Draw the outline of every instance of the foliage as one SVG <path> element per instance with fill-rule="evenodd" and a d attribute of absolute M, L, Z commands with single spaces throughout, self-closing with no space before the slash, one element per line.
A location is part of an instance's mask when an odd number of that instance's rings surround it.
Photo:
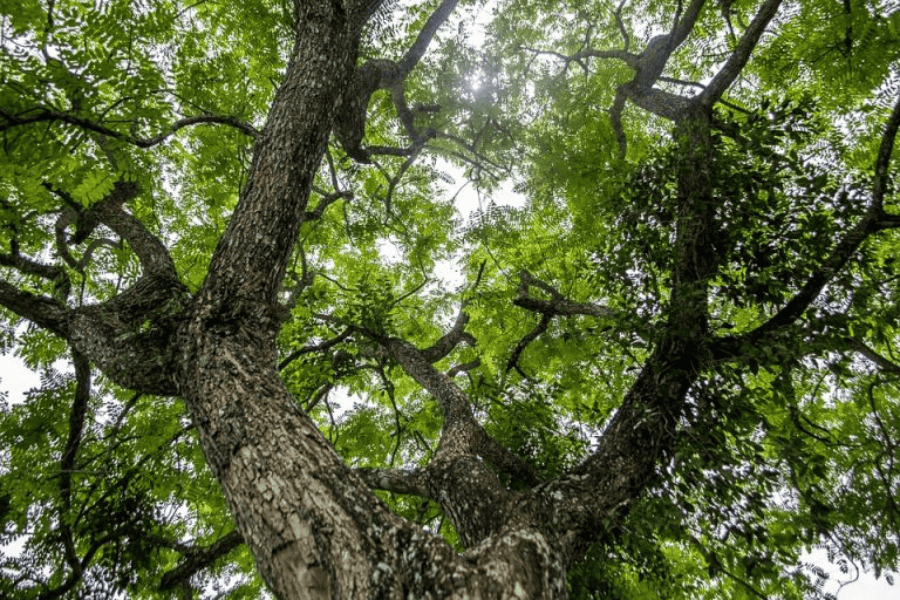
<path fill-rule="evenodd" d="M 667 121 L 628 104 L 621 120 L 628 151 L 621 156 L 609 110 L 633 72 L 622 61 L 575 55 L 590 48 L 621 49 L 626 31 L 633 53 L 674 23 L 676 2 L 610 2 L 463 1 L 403 85 L 418 127 L 433 134 L 416 152 L 373 154 L 372 164 L 358 164 L 334 138 L 316 177 L 310 206 L 324 209 L 302 224 L 279 299 L 286 318 L 277 336 L 281 379 L 350 466 L 424 467 L 437 451 L 443 421 L 441 407 L 377 342 L 394 336 L 428 348 L 452 328 L 457 312 L 465 309 L 469 338 L 433 364 L 455 378 L 487 432 L 547 480 L 569 471 L 593 451 L 670 323 L 685 175 L 692 149 Z M 263 129 L 293 42 L 293 7 L 284 0 L 230 2 L 0 1 L 0 278 L 18 289 L 57 299 L 72 308 L 104 303 L 142 277 L 136 249 L 108 227 L 88 224 L 89 213 L 125 181 L 141 187 L 126 209 L 164 243 L 188 292 L 197 292 L 250 172 L 255 135 Z M 673 444 L 640 499 L 598 537 L 568 574 L 572 598 L 826 597 L 822 576 L 800 563 L 803 552 L 825 545 L 839 564 L 886 574 L 900 568 L 900 359 L 897 355 L 899 237 L 893 225 L 866 239 L 791 326 L 747 349 L 739 360 L 711 362 L 689 388 Z M 264 587 L 249 551 L 237 538 L 228 509 L 180 399 L 129 392 L 97 372 L 87 401 L 78 401 L 80 381 L 58 361 L 77 360 L 65 341 L 22 319 L 9 301 L 1 309 L 0 345 L 43 374 L 40 387 L 0 406 L 0 596 L 17 598 L 202 596 L 259 597 Z M 713 109 L 715 129 L 705 172 L 716 205 L 707 303 L 708 329 L 721 340 L 752 333 L 778 313 L 825 264 L 840 239 L 867 215 L 878 174 L 873 165 L 897 91 L 900 10 L 875 0 L 831 1 L 785 2 L 737 83 Z M 759 1 L 708 2 L 688 39 L 672 56 L 660 86 L 683 93 L 709 80 L 755 16 Z M 401 57 L 438 3 L 387 2 L 373 18 L 361 44 L 360 60 Z M 368 105 L 365 146 L 414 149 L 388 90 L 379 90 Z M 395 512 L 464 548 L 438 502 L 383 490 L 380 496 Z M 512 303 L 521 299 L 564 300 L 607 311 L 549 315 Z M 163 316 L 133 325 L 132 336 L 165 329 Z M 898 215 L 892 176 L 883 203 L 887 216 Z M 504 485 L 522 491 L 528 484 L 501 472 Z M 478 209 L 460 214 L 459 198 L 477 199 Z"/>

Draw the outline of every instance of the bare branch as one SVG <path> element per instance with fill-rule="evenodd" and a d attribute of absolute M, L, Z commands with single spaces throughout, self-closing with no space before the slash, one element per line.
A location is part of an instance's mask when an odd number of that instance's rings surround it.
<path fill-rule="evenodd" d="M 421 470 L 386 469 L 382 468 L 358 468 L 354 470 L 370 488 L 403 494 L 410 494 L 425 498 L 431 497 L 427 487 L 427 478 Z"/>
<path fill-rule="evenodd" d="M 0 280 L 0 305 L 50 331 L 59 337 L 66 338 L 69 332 L 69 309 L 57 300 L 46 296 L 40 296 L 22 291 L 4 281 Z"/>
<path fill-rule="evenodd" d="M 873 201 L 876 207 L 881 211 L 884 197 L 887 191 L 889 168 L 897 133 L 900 126 L 900 98 L 898 98 L 894 106 L 883 133 L 877 157 L 875 163 L 875 178 L 873 192 Z"/>
<path fill-rule="evenodd" d="M 305 212 L 303 216 L 304 222 L 308 221 L 317 220 L 321 218 L 328 206 L 329 206 L 339 199 L 352 200 L 355 194 L 351 191 L 338 191 L 333 193 L 321 194 L 321 198 L 313 210 Z"/>
<path fill-rule="evenodd" d="M 308 415 L 320 402 L 324 401 L 333 423 L 333 415 L 331 415 L 331 410 L 330 405 L 328 402 L 328 396 L 333 388 L 334 387 L 332 383 L 327 383 L 317 390 L 315 391 L 314 395 L 308 395 L 303 409 Z"/>
<path fill-rule="evenodd" d="M 401 78 L 405 77 L 411 71 L 424 55 L 430 43 L 438 30 L 449 17 L 452 13 L 458 3 L 458 0 L 443 0 L 436 10 L 431 14 L 413 44 L 398 63 L 399 74 Z"/>
<path fill-rule="evenodd" d="M 628 0 L 621 0 L 614 12 L 614 16 L 616 21 L 617 26 L 623 39 L 624 49 L 626 53 L 629 51 L 630 43 L 630 37 L 625 27 L 621 17 L 621 12 Z"/>
<path fill-rule="evenodd" d="M 22 116 L 10 114 L 0 110 L 0 116 L 6 121 L 0 124 L 0 132 L 28 124 L 44 122 L 60 122 L 122 141 L 140 148 L 149 148 L 159 144 L 181 129 L 198 124 L 223 124 L 237 129 L 255 139 L 259 136 L 259 131 L 249 124 L 235 117 L 210 114 L 184 118 L 174 122 L 168 129 L 150 138 L 142 138 L 125 134 L 94 121 L 70 114 L 46 109 L 38 109 L 37 113 L 31 116 Z"/>
<path fill-rule="evenodd" d="M 633 68 L 637 67 L 639 55 L 631 53 L 626 50 L 597 50 L 588 48 L 571 55 L 566 55 L 555 51 L 539 49 L 526 46 L 519 46 L 519 50 L 524 50 L 532 53 L 536 56 L 540 56 L 545 55 L 557 58 L 564 62 L 564 69 L 568 69 L 569 65 L 574 62 L 580 67 L 585 74 L 589 74 L 589 69 L 585 59 L 589 58 L 610 59 L 616 59 L 621 60 Z"/>
<path fill-rule="evenodd" d="M 516 305 L 531 311 L 551 316 L 571 316 L 578 315 L 593 316 L 599 318 L 613 317 L 617 312 L 606 307 L 594 304 L 573 302 L 567 299 L 557 290 L 548 284 L 535 278 L 529 272 L 522 270 L 520 274 L 519 296 L 512 302 Z M 552 300 L 546 300 L 535 298 L 529 295 L 529 289 L 532 285 L 550 294 Z"/>
<path fill-rule="evenodd" d="M 400 180 L 403 176 L 414 163 L 429 138 L 423 137 L 412 144 L 408 157 L 394 176 L 390 178 L 387 192 L 384 201 L 386 213 L 392 213 L 392 206 L 393 194 Z"/>
<path fill-rule="evenodd" d="M 84 567 L 78 557 L 72 532 L 70 514 L 71 508 L 71 477 L 82 436 L 87 409 L 91 391 L 91 372 L 87 358 L 73 349 L 72 354 L 76 377 L 76 388 L 71 408 L 69 412 L 69 424 L 67 441 L 60 461 L 59 488 L 62 501 L 60 519 L 60 527 L 66 560 L 75 575 L 81 576 Z"/>
<path fill-rule="evenodd" d="M 114 248 L 121 248 L 122 246 L 121 242 L 117 242 L 106 238 L 100 238 L 92 241 L 84 252 L 81 259 L 78 263 L 76 268 L 82 273 L 88 264 L 89 264 L 96 249 L 102 246 L 106 246 Z"/>
<path fill-rule="evenodd" d="M 12 267 L 23 273 L 34 275 L 50 281 L 54 284 L 54 288 L 62 298 L 67 298 L 71 288 L 71 283 L 65 269 L 58 266 L 48 265 L 23 256 L 16 251 L 9 254 L 0 254 L 0 266 Z"/>
<path fill-rule="evenodd" d="M 452 378 L 460 373 L 469 371 L 480 366 L 481 364 L 481 360 L 477 358 L 475 360 L 465 363 L 460 364 L 453 367 L 447 371 L 447 376 Z"/>
<path fill-rule="evenodd" d="M 533 330 L 524 336 L 518 343 L 514 349 L 512 354 L 507 362 L 506 369 L 507 372 L 514 368 L 518 368 L 518 360 L 521 354 L 529 344 L 546 331 L 552 319 L 551 314 L 543 313 L 540 321 Z M 523 377 L 527 377 L 520 371 Z"/>

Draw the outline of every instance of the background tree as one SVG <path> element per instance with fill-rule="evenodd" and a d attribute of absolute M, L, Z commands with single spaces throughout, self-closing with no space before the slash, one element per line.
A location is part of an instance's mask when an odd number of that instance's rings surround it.
<path fill-rule="evenodd" d="M 3 558 L 0 594 L 17 598 L 259 596 L 264 584 L 279 598 L 807 597 L 822 592 L 820 571 L 798 564 L 801 550 L 823 544 L 845 568 L 897 569 L 900 532 L 898 501 L 897 229 L 900 225 L 890 161 L 900 118 L 896 87 L 899 15 L 889 4 L 872 1 L 607 2 L 270 0 L 218 3 L 32 1 L 2 4 L 0 255 L 3 344 L 43 373 L 42 386 L 2 412 L 1 538 L 22 548 Z M 462 171 L 481 208 L 466 220 L 455 213 L 452 179 Z M 496 203 L 507 180 L 527 199 L 520 208 Z"/>

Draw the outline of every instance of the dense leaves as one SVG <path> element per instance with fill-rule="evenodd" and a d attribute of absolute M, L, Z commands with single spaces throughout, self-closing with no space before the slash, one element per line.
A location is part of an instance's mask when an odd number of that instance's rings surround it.
<path fill-rule="evenodd" d="M 588 472 L 623 418 L 661 425 L 633 496 L 573 529 L 567 592 L 574 598 L 827 598 L 824 573 L 803 556 L 821 546 L 843 573 L 858 568 L 886 577 L 900 566 L 900 363 L 898 352 L 900 217 L 890 153 L 897 126 L 900 10 L 877 0 L 786 2 L 566 2 L 375 2 L 359 43 L 357 77 L 378 71 L 374 92 L 335 103 L 334 132 L 318 167 L 277 296 L 276 366 L 286 388 L 347 464 L 360 472 L 424 473 L 442 447 L 450 408 L 391 344 L 403 339 L 460 388 L 483 432 L 522 461 L 514 468 L 482 451 L 504 490 L 527 497 L 536 484 Z M 147 393 L 146 378 L 131 385 L 68 329 L 77 315 L 96 316 L 114 344 L 175 348 L 178 324 L 208 279 L 210 263 L 247 192 L 279 85 L 291 68 L 300 9 L 285 0 L 228 2 L 20 0 L 0 4 L 0 347 L 42 374 L 40 386 L 13 400 L 0 396 L 0 596 L 20 598 L 205 597 L 255 598 L 266 592 L 253 556 L 238 532 L 182 398 Z M 464 552 L 467 536 L 436 494 L 366 479 L 392 511 Z M 684 385 L 673 402 L 661 406 L 641 397 L 646 375 L 661 365 Z M 232 331 L 252 308 L 237 305 L 209 320 L 212 331 Z M 148 281 L 166 269 L 160 247 L 178 276 L 162 302 Z M 160 351 L 147 358 L 163 375 L 182 359 Z M 684 28 L 684 39 L 661 55 L 655 42 Z M 724 88 L 711 92 L 730 67 L 738 70 Z M 645 82 L 657 58 L 666 68 Z"/>

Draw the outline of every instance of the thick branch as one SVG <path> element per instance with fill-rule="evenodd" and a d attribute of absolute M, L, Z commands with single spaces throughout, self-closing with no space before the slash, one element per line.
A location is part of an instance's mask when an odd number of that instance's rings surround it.
<path fill-rule="evenodd" d="M 633 82 L 624 85 L 620 88 L 635 105 L 653 114 L 672 121 L 678 121 L 686 115 L 691 105 L 692 100 L 676 94 L 654 88 L 637 86 Z"/>
<path fill-rule="evenodd" d="M 468 400 L 463 392 L 454 384 L 450 378 L 436 370 L 419 350 L 407 342 L 396 338 L 390 338 L 380 342 L 398 362 L 405 372 L 409 375 L 437 400 L 444 412 L 444 430 L 453 429 L 459 426 L 467 426 L 475 423 Z"/>
<path fill-rule="evenodd" d="M 165 573 L 162 578 L 159 587 L 160 591 L 166 591 L 178 587 L 199 571 L 210 566 L 213 562 L 224 556 L 243 543 L 243 539 L 238 531 L 234 530 L 207 547 L 193 548 L 188 552 L 181 563 L 172 570 Z"/>
<path fill-rule="evenodd" d="M 457 316 L 454 326 L 431 346 L 420 350 L 422 355 L 428 362 L 433 363 L 438 361 L 449 355 L 451 351 L 457 347 L 460 343 L 464 342 L 470 345 L 474 345 L 476 339 L 470 334 L 464 331 L 470 317 L 461 309 Z"/>
<path fill-rule="evenodd" d="M 427 486 L 427 478 L 423 472 L 417 469 L 413 470 L 373 468 L 356 468 L 356 472 L 371 489 L 383 490 L 395 493 L 415 495 L 424 498 L 431 498 Z"/>
<path fill-rule="evenodd" d="M 145 275 L 132 286 L 103 304 L 82 307 L 72 312 L 68 322 L 67 338 L 74 347 L 84 354 L 110 379 L 123 387 L 146 393 L 161 395 L 178 395 L 178 390 L 175 381 L 179 360 L 171 341 L 175 325 L 181 317 L 189 299 L 184 286 L 178 281 L 167 276 Z"/>
<path fill-rule="evenodd" d="M 369 151 L 362 148 L 361 144 L 365 134 L 368 104 L 373 93 L 380 89 L 391 89 L 394 100 L 398 102 L 397 109 L 406 129 L 410 129 L 402 89 L 403 81 L 421 59 L 438 29 L 447 19 L 458 4 L 458 0 L 443 0 L 426 22 L 413 44 L 398 62 L 386 59 L 373 59 L 356 68 L 350 85 L 343 95 L 335 122 L 334 132 L 348 156 L 360 162 L 370 163 Z M 412 135 L 414 141 L 418 141 L 419 135 Z"/>
<path fill-rule="evenodd" d="M 161 241 L 154 235 L 135 217 L 122 209 L 122 205 L 135 197 L 139 190 L 135 183 L 120 180 L 116 183 L 112 192 L 105 198 L 93 206 L 88 212 L 111 229 L 129 244 L 136 254 L 141 264 L 144 276 L 157 275 L 178 279 L 174 263 L 167 249 Z"/>
<path fill-rule="evenodd" d="M 549 300 L 551 301 L 528 297 L 523 298 L 518 298 L 513 301 L 515 305 L 537 313 L 562 316 L 586 315 L 601 318 L 606 318 L 614 315 L 615 311 L 606 307 L 587 303 L 581 303 L 570 301 L 565 299 Z"/>
<path fill-rule="evenodd" d="M 43 186 L 62 199 L 65 205 L 55 227 L 56 231 L 57 248 L 64 260 L 73 268 L 83 269 L 93 250 L 89 248 L 84 259 L 79 263 L 75 263 L 68 251 L 68 243 L 80 244 L 89 237 L 100 223 L 105 224 L 129 244 L 135 252 L 142 266 L 144 275 L 156 274 L 178 279 L 175 266 L 164 244 L 143 225 L 137 218 L 123 210 L 123 205 L 136 197 L 140 190 L 138 184 L 119 179 L 107 196 L 85 211 L 67 192 L 47 182 Z M 69 241 L 65 239 L 65 230 L 77 213 L 77 224 L 76 231 Z"/>
<path fill-rule="evenodd" d="M 458 0 L 443 0 L 436 10 L 432 13 L 419 33 L 415 41 L 398 64 L 398 70 L 401 78 L 406 76 L 411 71 L 424 55 L 429 45 L 437 31 L 450 16 L 458 3 Z"/>
<path fill-rule="evenodd" d="M 513 454 L 487 435 L 474 417 L 468 399 L 465 394 L 450 378 L 433 367 L 415 347 L 401 340 L 394 338 L 382 342 L 400 364 L 402 368 L 437 400 L 444 412 L 444 423 L 440 446 L 437 453 L 437 459 L 446 454 L 466 453 L 480 456 L 514 477 L 533 483 L 538 479 L 533 469 L 519 457 Z"/>
<path fill-rule="evenodd" d="M 321 162 L 333 122 L 337 101 L 345 92 L 355 58 L 360 24 L 348 22 L 341 3 L 300 3 L 295 46 L 282 84 L 275 95 L 266 125 L 255 146 L 247 185 L 211 260 L 208 276 L 199 294 L 204 313 L 215 319 L 231 320 L 240 314 L 251 315 L 254 321 L 274 334 L 278 317 L 271 312 L 301 225 L 306 214 L 313 178 Z"/>
<path fill-rule="evenodd" d="M 0 281 L 0 305 L 50 331 L 59 337 L 66 338 L 69 332 L 69 326 L 68 322 L 69 312 L 68 308 L 58 301 L 50 297 L 37 295 L 22 291 L 4 281 Z"/>
<path fill-rule="evenodd" d="M 758 12 L 746 30 L 740 42 L 724 65 L 715 76 L 703 92 L 696 98 L 704 106 L 710 107 L 719 100 L 740 74 L 748 62 L 751 53 L 756 46 L 765 29 L 780 7 L 782 0 L 767 0 Z"/>
<path fill-rule="evenodd" d="M 644 89 L 652 87 L 661 75 L 670 56 L 685 40 L 693 28 L 705 3 L 705 0 L 693 0 L 684 15 L 677 19 L 670 33 L 657 36 L 651 39 L 638 61 L 635 77 L 631 83 L 637 88 Z"/>
<path fill-rule="evenodd" d="M 184 287 L 178 281 L 167 277 L 149 276 L 141 278 L 135 285 L 104 303 L 70 310 L 59 301 L 20 290 L 6 282 L 0 280 L 0 305 L 69 341 L 73 348 L 93 362 L 113 381 L 124 387 L 160 395 L 174 395 L 178 393 L 173 378 L 174 370 L 170 361 L 175 360 L 169 342 L 172 322 L 183 310 L 186 299 Z"/>

